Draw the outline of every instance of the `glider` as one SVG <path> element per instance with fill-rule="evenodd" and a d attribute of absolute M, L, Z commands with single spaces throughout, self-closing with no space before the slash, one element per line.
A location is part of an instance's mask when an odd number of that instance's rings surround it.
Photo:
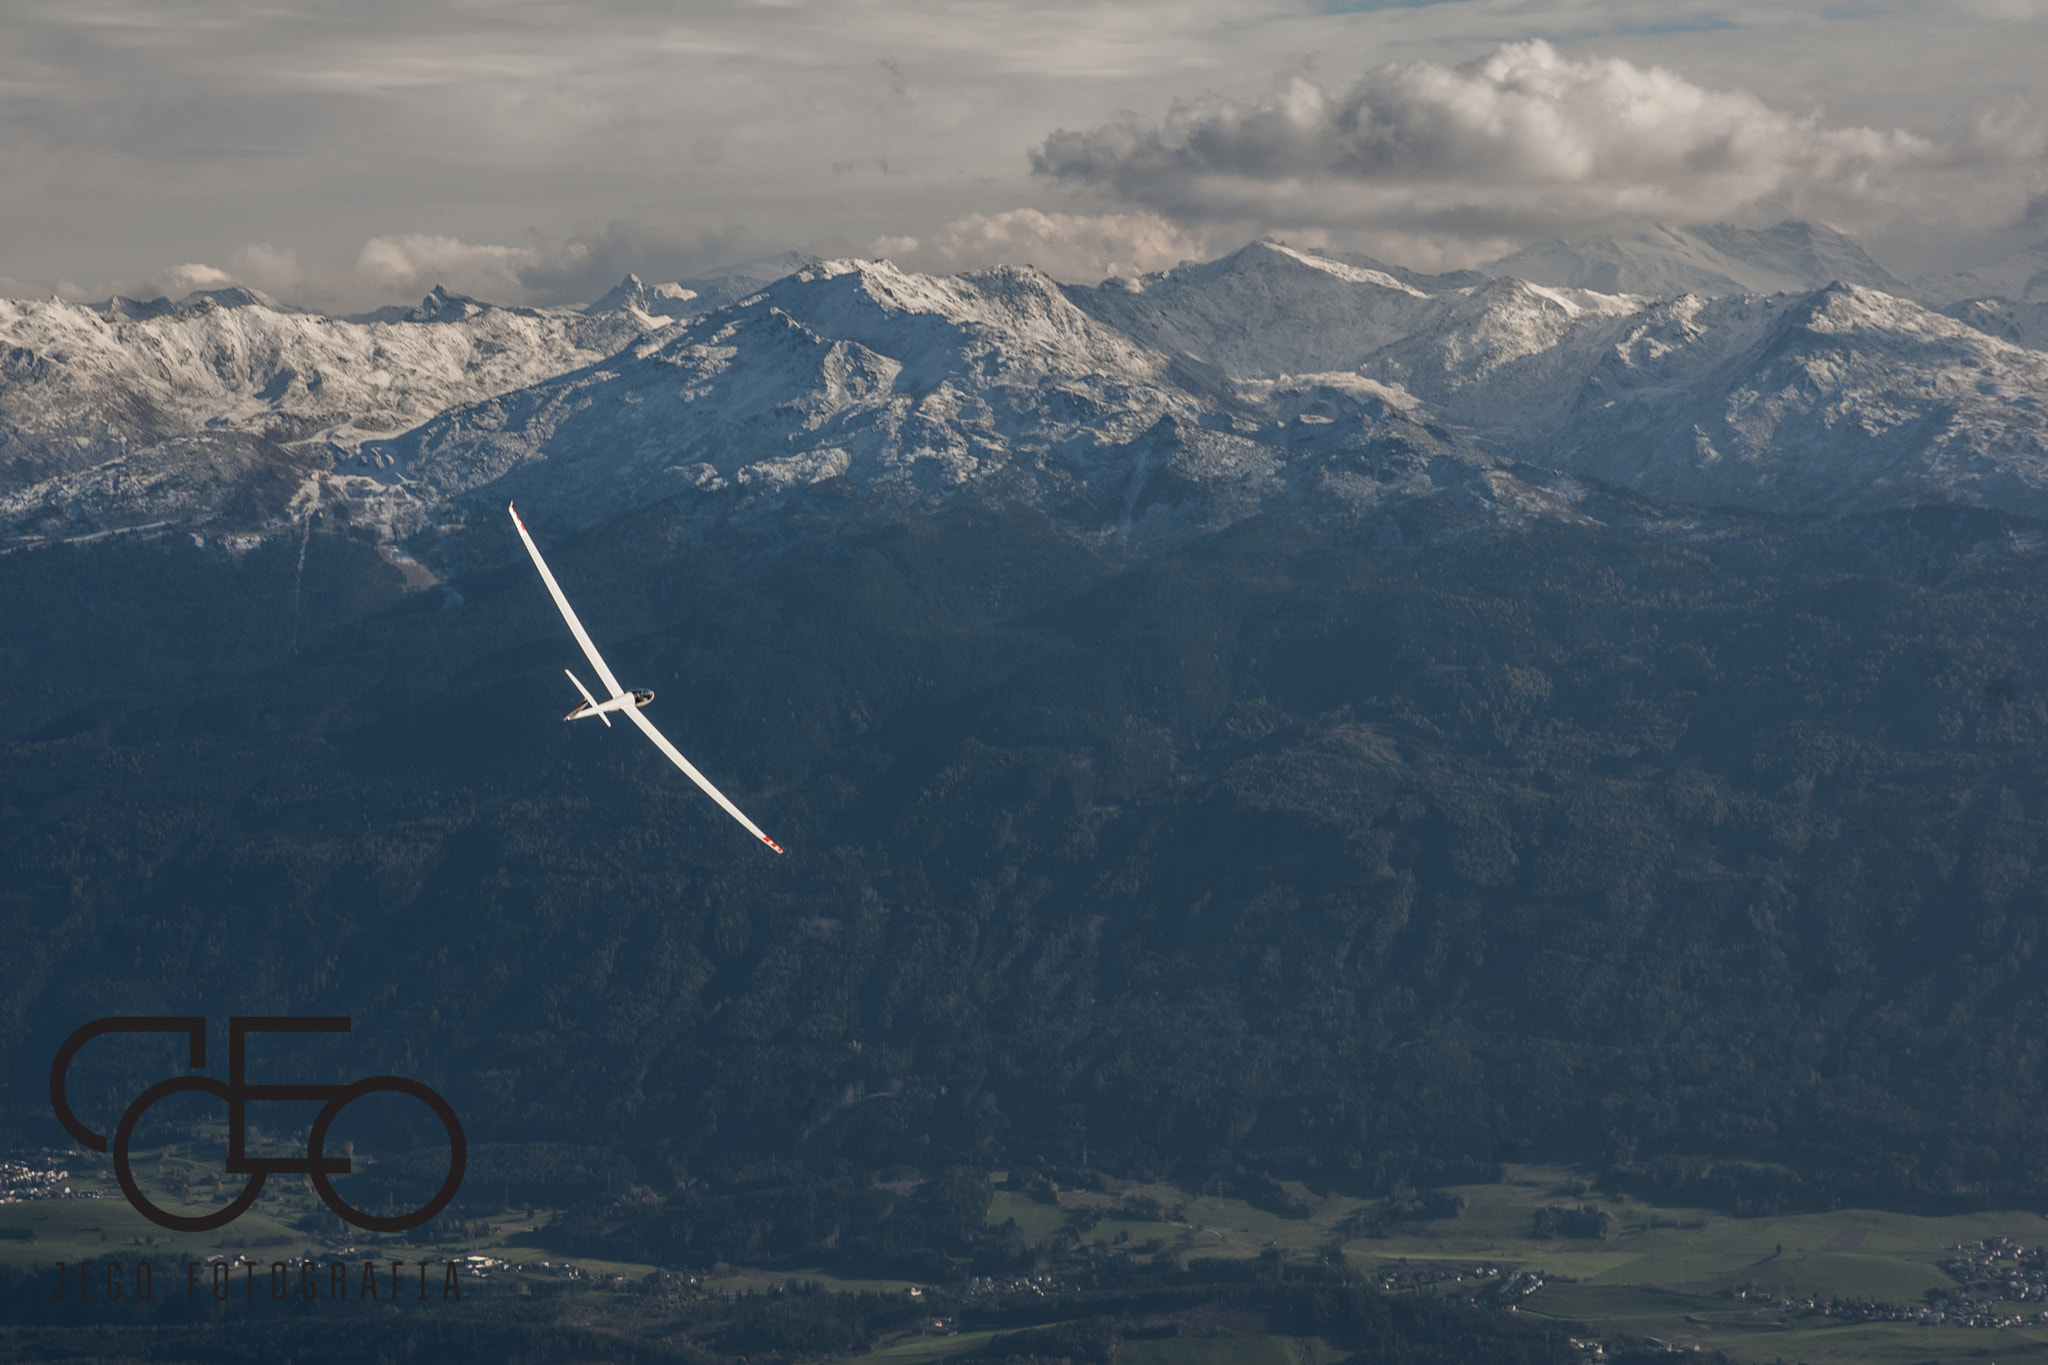
<path fill-rule="evenodd" d="M 512 520 L 546 587 L 609 696 L 600 703 L 571 671 L 564 669 L 584 700 L 565 717 L 564 721 L 595 716 L 610 728 L 610 714 L 623 714 L 695 784 L 762 843 L 780 855 L 784 850 L 764 833 L 680 753 L 639 711 L 654 699 L 654 692 L 645 689 L 623 690 L 594 645 L 542 557 L 537 546 L 512 505 L 507 504 Z"/>

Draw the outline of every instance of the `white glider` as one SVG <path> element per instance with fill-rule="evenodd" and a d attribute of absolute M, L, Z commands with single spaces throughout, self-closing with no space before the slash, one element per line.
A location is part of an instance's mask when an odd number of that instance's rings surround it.
<path fill-rule="evenodd" d="M 652 690 L 638 689 L 629 692 L 621 687 L 594 645 L 556 581 L 512 504 L 508 506 L 513 522 L 546 587 L 609 696 L 600 703 L 572 672 L 564 670 L 584 699 L 564 720 L 596 716 L 609 728 L 611 713 L 621 714 L 633 722 L 685 775 L 761 842 L 780 855 L 784 850 L 764 833 L 722 793 L 718 790 L 639 712 L 655 698 Z"/>

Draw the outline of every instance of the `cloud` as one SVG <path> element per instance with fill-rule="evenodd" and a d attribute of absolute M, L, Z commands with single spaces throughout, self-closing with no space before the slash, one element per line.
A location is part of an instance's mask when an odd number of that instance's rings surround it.
<path fill-rule="evenodd" d="M 216 290 L 248 282 L 231 271 L 203 263 L 187 262 L 136 277 L 101 278 L 97 283 L 82 285 L 72 280 L 60 280 L 55 287 L 33 288 L 9 281 L 0 281 L 0 296 L 20 298 L 49 298 L 53 296 L 72 302 L 99 301 L 116 295 L 145 300 L 163 297 L 182 298 L 198 290 Z"/>
<path fill-rule="evenodd" d="M 280 250 L 265 243 L 246 245 L 238 249 L 230 259 L 229 272 L 238 283 L 273 296 L 286 296 L 296 291 L 307 280 L 308 272 L 293 249 Z"/>
<path fill-rule="evenodd" d="M 499 301 L 522 297 L 526 293 L 521 273 L 537 262 L 534 249 L 499 245 L 466 243 L 452 236 L 429 234 L 395 234 L 370 238 L 362 247 L 355 262 L 355 274 L 388 292 L 415 293 L 439 283 L 455 291 Z"/>
<path fill-rule="evenodd" d="M 180 295 L 199 290 L 221 289 L 237 282 L 229 272 L 212 266 L 198 263 L 185 263 L 163 272 L 155 281 L 162 293 Z"/>
<path fill-rule="evenodd" d="M 1059 279 L 1092 284 L 1107 277 L 1135 275 L 1170 268 L 1189 258 L 1207 257 L 1205 234 L 1185 229 L 1154 212 L 1085 216 L 1020 208 L 992 214 L 972 214 L 958 218 L 926 237 L 884 237 L 871 244 L 869 251 L 911 268 L 947 272 L 1003 264 L 1033 264 Z"/>
<path fill-rule="evenodd" d="M 1413 5 L 1357 0 L 1017 0 L 1017 4 L 818 0 L 677 5 L 628 0 L 529 3 L 180 0 L 174 20 L 150 0 L 30 1 L 8 7 L 0 50 L 0 271 L 41 291 L 61 280 L 138 282 L 169 264 L 203 261 L 301 303 L 328 289 L 348 307 L 397 301 L 403 270 L 359 277 L 356 257 L 368 239 L 422 235 L 532 255 L 446 257 L 479 293 L 521 286 L 529 303 L 592 297 L 629 269 L 656 279 L 786 249 L 844 255 L 885 234 L 939 242 L 934 227 L 1025 206 L 1082 217 L 1152 211 L 1231 246 L 1216 198 L 1233 191 L 1247 233 L 1323 226 L 1351 246 L 1368 220 L 1435 250 L 1453 239 L 1432 225 L 1462 203 L 1446 186 L 1414 173 L 1415 205 L 1384 170 L 1371 203 L 1345 204 L 1336 192 L 1361 185 L 1309 164 L 1283 181 L 1195 163 L 1212 184 L 1168 184 L 1126 165 L 1130 195 L 1102 179 L 1075 178 L 1072 199 L 1030 170 L 1051 129 L 1114 130 L 1119 109 L 1142 110 L 1171 151 L 1202 152 L 1158 119 L 1174 98 L 1207 88 L 1227 96 L 1188 105 L 1185 116 L 1282 109 L 1287 90 L 1256 98 L 1267 72 L 1300 72 L 1325 104 L 1343 105 L 1358 75 L 1402 59 L 1442 74 L 1501 43 L 1548 37 L 1568 58 L 1625 57 L 1638 76 L 1677 69 L 1702 93 L 1746 89 L 1798 129 L 1809 100 L 1835 111 L 1810 126 L 1905 127 L 1966 143 L 1975 109 L 2038 96 L 2043 0 L 1839 0 L 1824 6 L 1706 0 L 1677 12 L 1652 0 L 1509 0 Z M 1587 190 L 1574 201 L 1524 185 L 1495 218 L 1550 226 L 1602 202 Z M 2022 175 L 1992 222 L 2011 225 L 2044 187 Z M 1953 215 L 1916 229 L 1934 251 L 1947 251 Z M 397 249 L 422 292 L 432 252 Z M 744 222 L 755 246 L 699 247 Z M 283 260 L 237 262 L 244 244 L 269 244 Z M 1984 136 L 2016 146 L 2026 129 L 1999 125 Z M 1717 211 L 1739 193 L 1681 197 Z"/>
<path fill-rule="evenodd" d="M 2048 120 L 2023 98 L 2017 98 L 1998 108 L 1982 111 L 1973 123 L 1966 153 L 1993 164 L 2008 164 L 2038 161 L 2048 152 Z"/>
<path fill-rule="evenodd" d="M 687 234 L 666 232 L 625 221 L 587 226 L 561 238 L 532 232 L 526 245 L 471 243 L 445 234 L 395 234 L 373 237 L 359 250 L 353 270 L 353 293 L 369 292 L 388 302 L 393 296 L 414 297 L 435 284 L 493 302 L 542 305 L 577 304 L 594 299 L 631 272 L 656 281 L 700 275 L 768 252 L 744 227 L 729 223 L 719 230 Z"/>
<path fill-rule="evenodd" d="M 540 303 L 586 302 L 605 292 L 630 272 L 654 282 L 697 277 L 774 254 L 782 248 L 763 240 L 743 224 L 729 219 L 718 227 L 688 233 L 624 219 L 585 225 L 561 238 L 532 233 L 531 253 L 518 270 L 525 301 Z"/>
<path fill-rule="evenodd" d="M 1830 125 L 1816 112 L 1788 113 L 1742 91 L 1707 89 L 1661 67 L 1614 59 L 1571 60 L 1539 40 L 1508 45 L 1460 66 L 1418 61 L 1381 66 L 1341 93 L 1299 75 L 1263 99 L 1182 102 L 1157 124 L 1130 116 L 1088 131 L 1056 131 L 1031 154 L 1036 173 L 1190 222 L 1236 221 L 1514 236 L 1646 220 L 1681 222 L 1736 215 L 1760 205 L 1817 215 L 1898 201 L 1915 172 L 1948 165 L 1967 154 L 1903 131 Z M 2031 126 L 2018 116 L 1986 124 L 1975 140 L 1978 154 L 2019 155 Z"/>
<path fill-rule="evenodd" d="M 560 238 L 532 232 L 524 244 L 474 242 L 446 233 L 385 233 L 370 237 L 349 257 L 326 261 L 304 259 L 296 249 L 251 242 L 232 251 L 225 268 L 192 262 L 135 276 L 100 277 L 93 283 L 62 282 L 54 292 L 73 301 L 100 300 L 112 295 L 181 298 L 195 290 L 243 285 L 284 302 L 334 313 L 362 311 L 388 304 L 415 302 L 435 286 L 495 303 L 521 305 L 580 305 L 599 296 L 631 272 L 655 282 L 713 274 L 725 266 L 744 266 L 772 252 L 741 225 L 729 223 L 719 230 L 683 235 L 618 221 L 585 227 Z M 0 278 L 0 297 L 49 297 L 51 288 Z"/>

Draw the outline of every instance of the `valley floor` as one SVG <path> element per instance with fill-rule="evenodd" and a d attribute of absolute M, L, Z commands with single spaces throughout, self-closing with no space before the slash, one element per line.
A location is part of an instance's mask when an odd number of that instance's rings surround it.
<path fill-rule="evenodd" d="M 1590 1190 L 1578 1171 L 1520 1166 L 1500 1182 L 1445 1190 L 1465 1204 L 1455 1217 L 1393 1223 L 1371 1236 L 1352 1236 L 1376 1204 L 1287 1186 L 1293 1217 L 1233 1199 L 1150 1184 L 1081 1191 L 1000 1181 L 987 1220 L 1038 1251 L 1039 1272 L 974 1278 L 959 1298 L 933 1287 L 931 1320 L 884 1336 L 865 1357 L 881 1365 L 923 1365 L 988 1349 L 998 1330 L 964 1330 L 976 1315 L 1040 1295 L 1055 1304 L 1070 1288 L 1060 1269 L 1126 1251 L 1136 1264 L 1258 1258 L 1299 1265 L 1341 1257 L 1385 1290 L 1465 1299 L 1619 1346 L 1651 1341 L 1681 1350 L 1719 1351 L 1739 1362 L 1809 1361 L 2048 1360 L 2048 1315 L 2039 1299 L 1966 1302 L 1963 1287 L 1944 1265 L 1963 1257 L 2025 1282 L 2024 1252 L 2048 1239 L 2048 1216 L 2015 1210 L 1932 1217 L 1863 1210 L 1740 1219 Z M 428 1260 L 437 1286 L 444 1262 L 484 1256 L 494 1263 L 468 1293 L 550 1291 L 582 1321 L 629 1331 L 646 1316 L 646 1285 L 660 1278 L 652 1266 L 581 1259 L 572 1267 L 529 1241 L 550 1212 L 494 1218 L 462 1240 L 367 1239 L 343 1251 L 292 1226 L 315 1208 L 309 1192 L 281 1179 L 244 1218 L 215 1235 L 169 1236 L 132 1211 L 91 1158 L 72 1172 L 70 1196 L 0 1203 L 0 1262 L 54 1283 L 56 1263 L 125 1261 L 248 1260 L 263 1269 L 274 1261 Z M 1331 1365 L 1345 1353 L 1318 1339 L 1272 1336 L 1241 1323 L 1188 1319 L 1128 1330 L 1116 1356 L 1121 1365 Z M 670 1276 L 686 1295 L 760 1293 L 808 1279 L 825 1292 L 910 1292 L 907 1280 L 842 1278 L 820 1271 L 719 1266 L 698 1276 Z M 1538 1236 L 1539 1213 L 1557 1206 L 1605 1236 Z M 92 1309 L 72 1302 L 82 1322 Z"/>

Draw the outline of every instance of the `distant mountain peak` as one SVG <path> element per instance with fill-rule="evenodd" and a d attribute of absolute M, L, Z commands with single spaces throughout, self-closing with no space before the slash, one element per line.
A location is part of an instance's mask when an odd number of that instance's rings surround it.
<path fill-rule="evenodd" d="M 1712 296 L 1801 292 L 1839 280 L 1906 297 L 1911 290 L 1879 265 L 1852 238 L 1825 224 L 1788 220 L 1761 230 L 1721 223 L 1676 227 L 1653 225 L 1625 233 L 1547 239 L 1487 264 L 1486 273 L 1523 279 L 1538 284 L 1583 288 L 1605 293 L 1670 298 L 1690 293 Z"/>
<path fill-rule="evenodd" d="M 120 295 L 115 295 L 106 300 L 85 305 L 89 310 L 122 320 L 139 321 L 165 315 L 174 312 L 177 306 L 165 296 L 159 296 L 146 300 L 140 300 Z"/>
<path fill-rule="evenodd" d="M 204 304 L 224 308 L 262 307 L 277 311 L 297 311 L 282 306 L 265 294 L 243 286 L 230 286 L 220 289 L 196 291 L 185 298 L 180 306 L 197 306 Z"/>
<path fill-rule="evenodd" d="M 436 283 L 416 306 L 390 305 L 365 313 L 351 315 L 341 320 L 360 323 L 445 323 L 460 322 L 495 310 L 515 315 L 535 315 L 537 310 L 492 304 L 448 290 L 444 285 Z"/>
<path fill-rule="evenodd" d="M 463 320 L 493 306 L 474 298 L 456 293 L 436 283 L 407 320 L 421 322 L 446 322 Z"/>
<path fill-rule="evenodd" d="M 1269 239 L 1263 239 L 1251 245 L 1354 284 L 1362 284 L 1401 291 L 1420 297 L 1427 297 L 1426 293 L 1394 275 L 1376 263 L 1370 266 L 1352 263 L 1331 257 L 1297 249 Z"/>
<path fill-rule="evenodd" d="M 230 286 L 225 288 L 195 291 L 176 301 L 161 296 L 145 301 L 117 295 L 103 301 L 82 305 L 92 311 L 122 321 L 142 321 L 206 307 L 228 308 L 259 307 L 278 312 L 296 312 L 300 310 L 279 304 L 261 292 L 241 286 Z"/>
<path fill-rule="evenodd" d="M 687 318 L 752 297 L 773 282 L 823 265 L 821 257 L 791 252 L 772 257 L 717 268 L 703 276 L 648 285 L 637 273 L 629 273 L 613 288 L 581 310 L 587 314 L 621 313 L 631 309 L 652 317 Z"/>
<path fill-rule="evenodd" d="M 619 284 L 583 309 L 586 314 L 620 313 L 632 310 L 648 316 L 682 317 L 703 310 L 686 306 L 700 298 L 699 292 L 675 281 L 648 286 L 635 273 L 628 273 Z"/>

